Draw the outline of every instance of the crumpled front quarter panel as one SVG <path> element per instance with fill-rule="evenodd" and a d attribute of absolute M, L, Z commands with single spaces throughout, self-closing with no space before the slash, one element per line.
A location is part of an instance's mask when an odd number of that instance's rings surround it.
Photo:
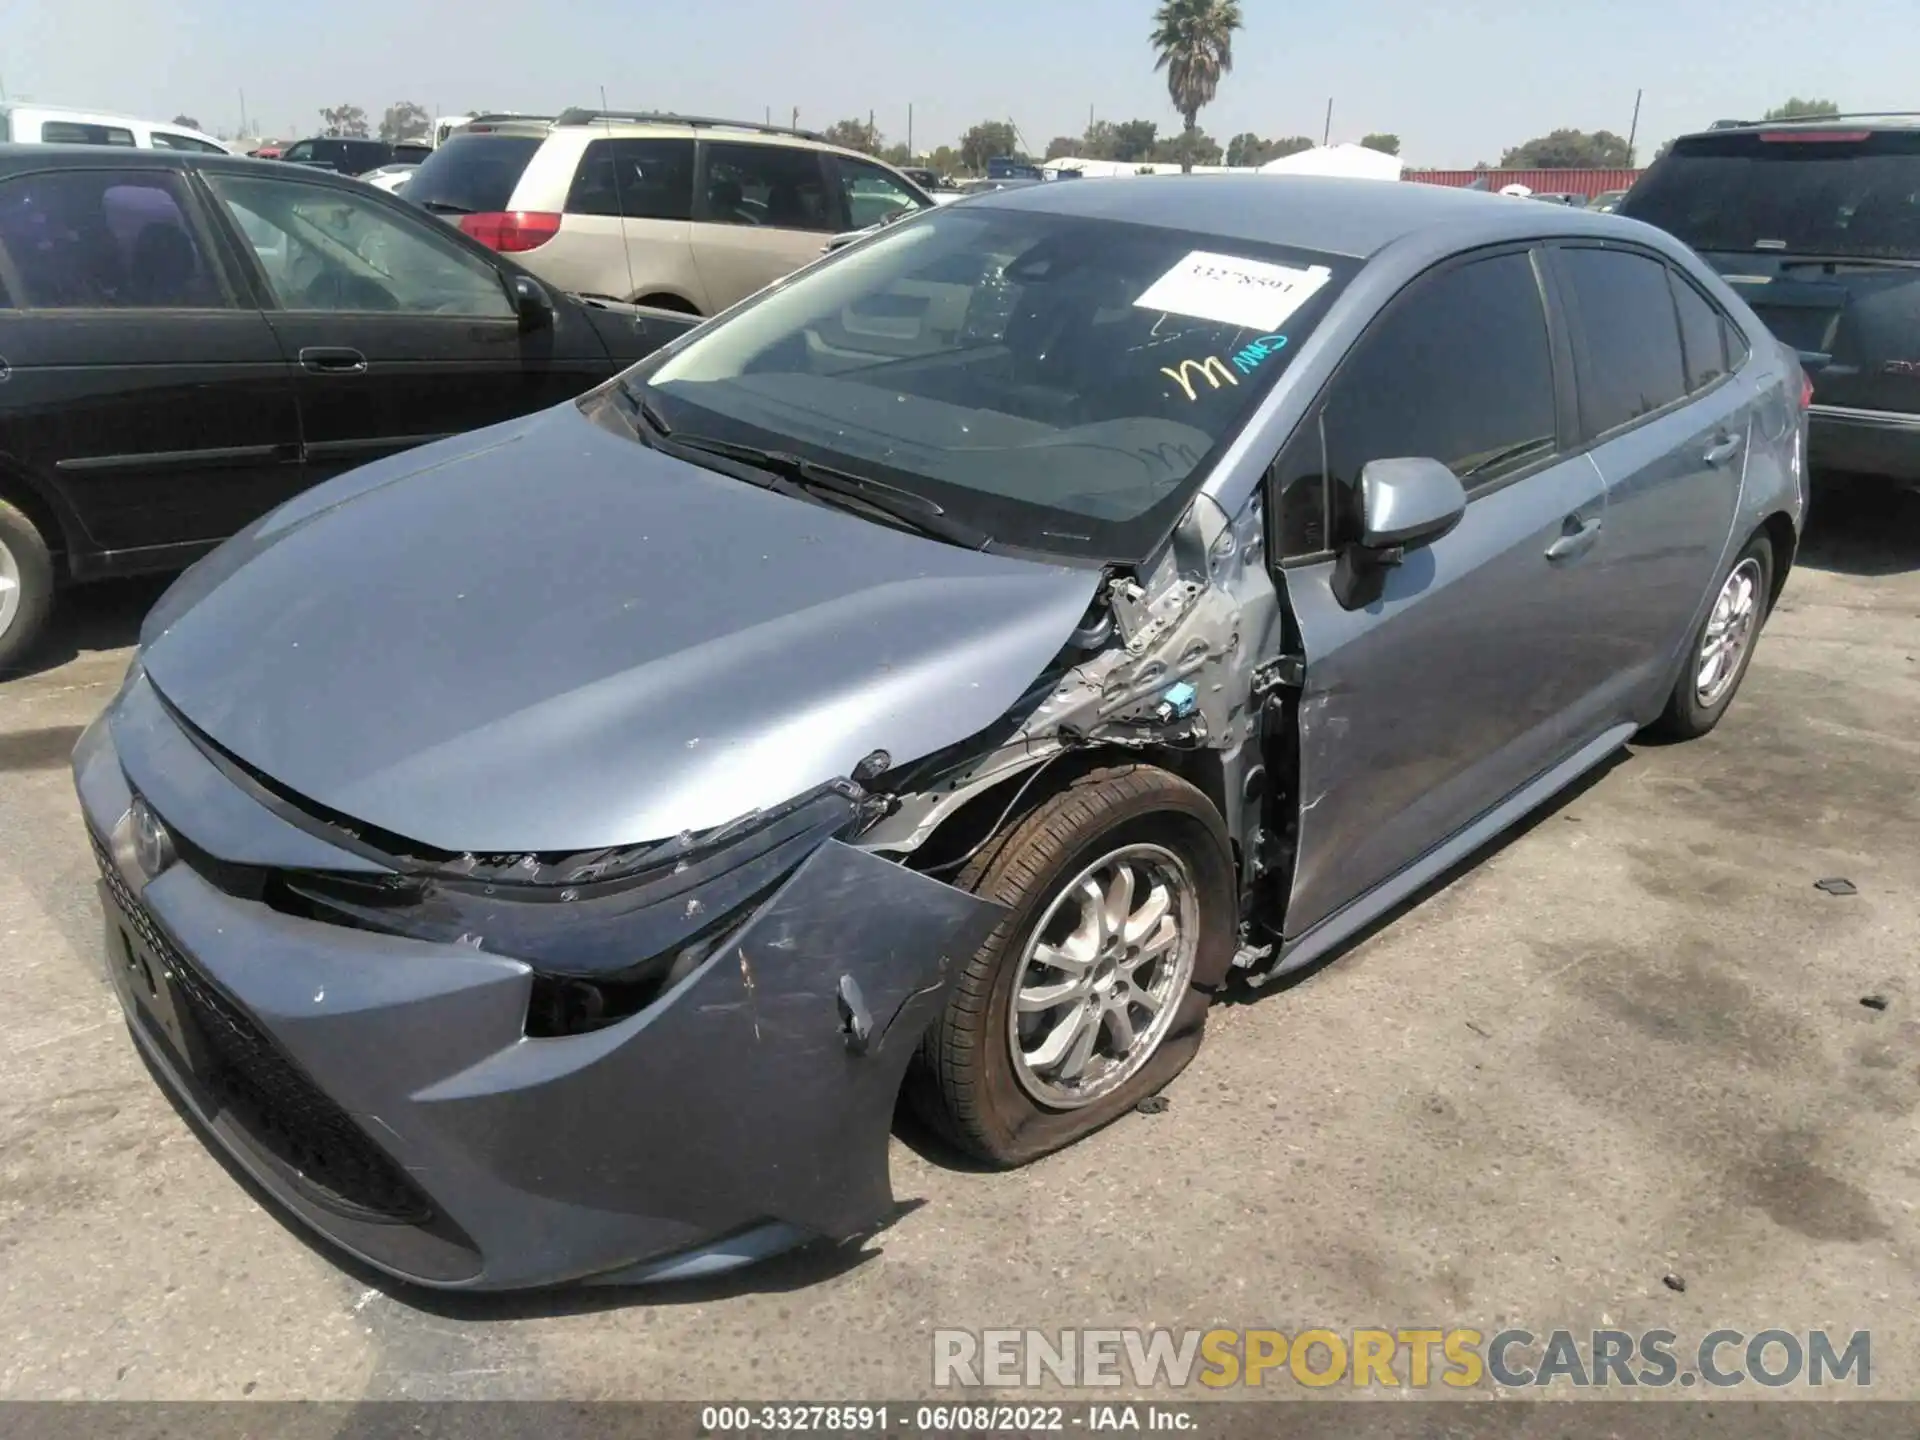
<path fill-rule="evenodd" d="M 832 840 L 811 856 L 741 932 L 656 1006 L 622 1025 L 581 1037 L 527 1040 L 415 1097 L 430 1128 L 460 1142 L 495 1178 L 584 1207 L 692 1220 L 710 1234 L 777 1219 L 827 1237 L 847 1237 L 886 1219 L 893 1205 L 886 1152 L 897 1093 L 913 1051 L 944 1003 L 957 972 L 1003 916 L 1003 907 Z M 850 1045 L 838 996 L 843 976 L 851 977 L 872 1023 L 864 1054 Z"/>

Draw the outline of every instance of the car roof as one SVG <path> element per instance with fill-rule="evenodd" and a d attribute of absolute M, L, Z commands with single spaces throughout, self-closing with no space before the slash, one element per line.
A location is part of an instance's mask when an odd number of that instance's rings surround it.
<path fill-rule="evenodd" d="M 1447 226 L 1462 248 L 1471 244 L 1563 236 L 1642 238 L 1645 227 L 1610 216 L 1564 206 L 1516 205 L 1513 197 L 1419 183 L 1309 176 L 1256 174 L 1119 177 L 1045 183 L 982 193 L 963 202 L 970 207 L 1023 209 L 1189 230 L 1252 243 L 1274 243 L 1329 254 L 1365 259 L 1412 232 Z"/>
<path fill-rule="evenodd" d="M 1829 129 L 1838 124 L 1852 130 L 1879 131 L 1902 131 L 1920 128 L 1920 112 L 1858 112 L 1827 116 L 1801 116 L 1772 120 L 1722 120 L 1705 129 L 1679 137 L 1684 140 L 1730 133 L 1803 129 Z"/>
<path fill-rule="evenodd" d="M 241 154 L 226 154 L 119 146 L 71 144 L 8 144 L 0 144 L 0 175 L 46 170 L 68 170 L 98 168 L 121 170 L 173 170 L 206 169 L 283 177 L 296 173 L 302 180 L 326 183 L 333 179 L 345 183 L 348 178 L 328 171 L 267 159 L 257 159 Z"/>

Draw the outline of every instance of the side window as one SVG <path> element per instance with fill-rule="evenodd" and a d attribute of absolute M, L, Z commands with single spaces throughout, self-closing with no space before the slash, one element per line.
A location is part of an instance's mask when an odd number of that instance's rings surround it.
<path fill-rule="evenodd" d="M 282 153 L 282 160 L 290 162 L 302 163 L 311 161 L 314 157 L 314 147 L 312 141 L 300 141 Z"/>
<path fill-rule="evenodd" d="M 579 163 L 565 203 L 566 213 L 639 219 L 686 221 L 692 219 L 694 147 L 692 140 L 662 139 L 607 139 L 590 141 Z"/>
<path fill-rule="evenodd" d="M 1666 266 L 1646 256 L 1626 251 L 1575 248 L 1558 251 L 1558 259 L 1569 285 L 1579 331 L 1575 357 L 1583 429 L 1588 439 L 1602 435 L 1682 398 L 1689 392 L 1680 334 Z"/>
<path fill-rule="evenodd" d="M 1325 454 L 1320 415 L 1316 413 L 1303 422 L 1269 473 L 1268 507 L 1275 520 L 1275 539 L 1269 548 L 1282 561 L 1330 550 Z"/>
<path fill-rule="evenodd" d="M 134 147 L 136 142 L 132 131 L 122 127 L 61 121 L 45 121 L 41 127 L 41 141 L 48 144 L 74 144 Z"/>
<path fill-rule="evenodd" d="M 220 147 L 192 137 L 157 130 L 151 133 L 154 147 L 196 153 L 224 153 Z"/>
<path fill-rule="evenodd" d="M 1417 457 L 1436 458 L 1453 470 L 1471 494 L 1555 452 L 1558 444 L 1553 367 L 1544 309 L 1532 264 L 1526 254 L 1510 253 L 1459 266 L 1416 283 L 1368 330 L 1334 379 L 1323 413 L 1327 473 L 1333 485 L 1334 545 L 1351 539 L 1359 471 L 1374 459 Z"/>
<path fill-rule="evenodd" d="M 1727 350 L 1730 328 L 1723 314 L 1678 272 L 1670 271 L 1669 275 L 1678 314 L 1690 392 L 1701 391 L 1725 376 L 1729 371 Z"/>
<path fill-rule="evenodd" d="M 880 167 L 846 157 L 836 157 L 841 195 L 851 229 L 865 229 L 905 212 L 924 208 L 923 202 L 893 176 Z"/>
<path fill-rule="evenodd" d="M 710 223 L 808 231 L 831 232 L 838 229 L 838 204 L 830 202 L 819 152 L 773 144 L 709 143 L 706 148 L 706 179 L 701 218 Z"/>
<path fill-rule="evenodd" d="M 123 309 L 228 308 L 232 303 L 223 278 L 188 218 L 189 203 L 176 176 L 160 172 L 120 172 L 92 169 L 25 175 L 0 184 L 0 268 L 17 280 L 19 292 L 10 298 L 23 309 Z"/>
<path fill-rule="evenodd" d="M 327 186 L 213 173 L 206 178 L 255 251 L 277 304 L 291 311 L 394 312 L 480 318 L 509 318 L 514 312 L 498 272 L 434 229 L 436 222 L 398 214 L 379 201 Z"/>

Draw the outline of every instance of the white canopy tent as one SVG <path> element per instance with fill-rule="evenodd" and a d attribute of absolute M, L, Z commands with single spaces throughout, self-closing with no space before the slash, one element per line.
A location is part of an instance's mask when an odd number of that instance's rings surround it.
<path fill-rule="evenodd" d="M 1399 181 L 1403 172 L 1401 158 L 1352 143 L 1343 143 L 1303 151 L 1274 160 L 1260 167 L 1261 174 L 1299 174 Z"/>

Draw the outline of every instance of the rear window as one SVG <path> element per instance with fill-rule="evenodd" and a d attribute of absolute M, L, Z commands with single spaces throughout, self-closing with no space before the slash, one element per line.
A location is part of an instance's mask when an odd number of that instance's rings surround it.
<path fill-rule="evenodd" d="M 1785 252 L 1803 255 L 1875 258 L 1920 258 L 1920 132 L 1858 132 L 1837 121 L 1833 130 L 1754 132 L 1684 139 L 1644 177 L 1621 205 L 1621 213 L 1654 224 L 1701 251 Z"/>
<path fill-rule="evenodd" d="M 504 212 L 527 165 L 544 141 L 536 136 L 461 135 L 453 137 L 423 161 L 407 183 L 406 199 L 442 215 Z"/>
<path fill-rule="evenodd" d="M 74 144 L 134 147 L 136 142 L 132 130 L 120 127 L 60 121 L 45 121 L 41 127 L 41 141 L 50 144 Z"/>

